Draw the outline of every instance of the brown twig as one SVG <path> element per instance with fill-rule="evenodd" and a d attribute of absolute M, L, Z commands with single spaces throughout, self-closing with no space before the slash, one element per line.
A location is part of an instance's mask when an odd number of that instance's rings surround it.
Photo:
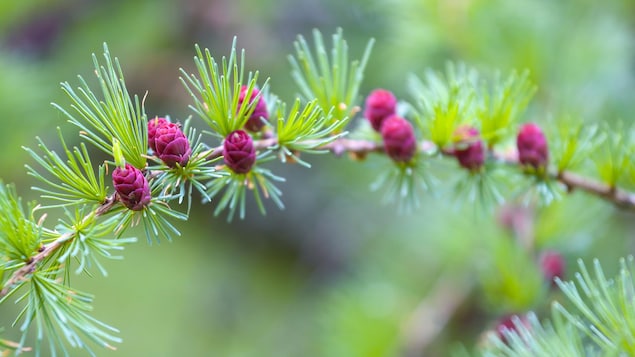
<path fill-rule="evenodd" d="M 625 190 L 593 180 L 587 178 L 574 173 L 565 171 L 555 175 L 555 178 L 566 186 L 569 190 L 578 189 L 597 196 L 611 202 L 620 208 L 629 209 L 635 209 L 635 194 Z"/>
<path fill-rule="evenodd" d="M 64 234 L 63 234 L 53 241 L 39 249 L 37 254 L 33 256 L 28 260 L 27 264 L 16 270 L 13 274 L 7 281 L 0 292 L 0 299 L 1 299 L 10 293 L 12 289 L 13 289 L 28 278 L 36 269 L 38 264 L 40 263 L 60 248 L 73 240 L 76 236 L 76 232 L 69 232 Z M 96 210 L 84 217 L 84 221 L 97 217 L 106 213 L 112 208 L 117 201 L 114 196 L 109 196 L 103 204 L 99 206 Z"/>

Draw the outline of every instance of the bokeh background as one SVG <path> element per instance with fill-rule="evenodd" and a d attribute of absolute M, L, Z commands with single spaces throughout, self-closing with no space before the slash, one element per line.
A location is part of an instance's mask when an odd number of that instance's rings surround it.
<path fill-rule="evenodd" d="M 95 294 L 95 316 L 120 329 L 124 341 L 115 352 L 98 350 L 98 356 L 399 356 L 414 350 L 414 355 L 445 356 L 461 345 L 471 351 L 502 314 L 533 309 L 543 314 L 552 295 L 533 283 L 538 270 L 530 254 L 519 253 L 513 247 L 513 235 L 500 224 L 500 209 L 482 207 L 455 195 L 452 185 L 441 184 L 422 198 L 423 206 L 409 214 L 398 214 L 393 206 L 381 204 L 381 194 L 368 188 L 387 163 L 384 157 L 372 157 L 362 163 L 328 156 L 309 158 L 313 168 L 273 165 L 274 172 L 288 179 L 280 185 L 287 208 L 279 212 L 271 203 L 266 217 L 252 208 L 244 221 L 213 217 L 213 206 L 196 206 L 189 222 L 180 224 L 183 236 L 170 243 L 147 245 L 143 239 L 125 251 L 125 261 L 108 262 L 109 277 L 75 278 L 75 287 Z M 619 120 L 629 123 L 635 116 L 635 3 L 631 0 L 383 0 L 271 0 L 267 1 L 199 0 L 32 0 L 0 2 L 0 122 L 3 128 L 0 143 L 0 175 L 5 182 L 15 182 L 25 200 L 38 198 L 29 188 L 35 183 L 22 166 L 33 162 L 21 146 L 35 146 L 35 135 L 54 146 L 58 144 L 54 128 L 62 126 L 68 140 L 77 143 L 76 133 L 49 103 L 68 104 L 58 84 L 64 80 L 76 84 L 76 74 L 91 77 L 93 52 L 100 54 L 104 41 L 121 61 L 130 91 L 142 95 L 147 91 L 146 110 L 150 116 L 169 114 L 180 121 L 190 115 L 188 95 L 179 80 L 179 67 L 192 71 L 195 42 L 211 49 L 216 58 L 228 54 L 234 36 L 246 51 L 248 68 L 270 78 L 271 90 L 289 102 L 296 93 L 287 59 L 298 33 L 310 38 L 312 28 L 319 28 L 326 37 L 342 26 L 353 57 L 359 58 L 368 39 L 377 39 L 361 91 L 362 96 L 377 87 L 389 88 L 404 100 L 410 100 L 405 82 L 409 73 L 421 74 L 427 68 L 442 70 L 448 61 L 463 62 L 486 73 L 528 69 L 539 90 L 523 119 L 549 125 L 564 118 L 589 124 Z M 559 250 L 567 259 L 567 272 L 575 271 L 577 258 L 599 258 L 611 274 L 619 257 L 633 252 L 634 215 L 577 192 L 549 207 L 532 211 L 528 217 L 538 247 Z M 429 344 L 416 342 L 422 306 L 441 311 L 453 296 L 462 302 L 451 309 L 448 322 Z M 0 325 L 7 327 L 3 337 L 17 339 L 18 333 L 10 327 L 18 307 L 0 306 Z M 447 289 L 448 299 L 433 299 Z"/>

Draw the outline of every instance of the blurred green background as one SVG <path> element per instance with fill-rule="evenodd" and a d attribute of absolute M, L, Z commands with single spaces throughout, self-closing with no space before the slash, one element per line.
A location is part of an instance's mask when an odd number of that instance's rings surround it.
<path fill-rule="evenodd" d="M 509 245 L 513 238 L 497 218 L 497 209 L 483 209 L 454 194 L 452 186 L 442 184 L 423 198 L 424 206 L 410 214 L 397 214 L 393 206 L 380 204 L 381 193 L 369 191 L 370 184 L 387 163 L 384 157 L 372 157 L 362 163 L 327 156 L 308 158 L 314 168 L 276 165 L 273 172 L 288 178 L 281 188 L 287 209 L 279 212 L 272 204 L 264 218 L 252 207 L 246 220 L 227 223 L 224 217 L 213 218 L 211 206 L 196 206 L 189 222 L 181 224 L 182 236 L 171 243 L 147 245 L 144 240 L 125 251 L 125 261 L 108 262 L 109 277 L 75 278 L 75 287 L 95 294 L 95 316 L 120 329 L 124 341 L 115 352 L 96 350 L 102 356 L 399 356 L 411 348 L 412 322 L 420 303 L 436 293 L 439 282 L 456 287 L 456 294 L 467 296 L 437 337 L 413 355 L 446 356 L 459 342 L 471 349 L 501 314 L 533 308 L 544 312 L 549 297 L 545 288 L 532 282 L 538 272 L 532 257 Z M 487 73 L 527 68 L 539 89 L 524 119 L 550 124 L 565 116 L 589 123 L 620 119 L 629 123 L 635 114 L 635 3 L 631 0 L 436 0 L 269 1 L 141 0 L 30 0 L 0 2 L 0 119 L 6 134 L 0 142 L 0 175 L 5 182 L 15 182 L 24 198 L 36 199 L 22 165 L 33 162 L 20 146 L 35 146 L 35 135 L 55 147 L 58 143 L 54 128 L 60 125 L 77 142 L 76 133 L 49 103 L 68 104 L 58 84 L 64 80 L 76 84 L 77 73 L 90 78 L 92 52 L 101 53 L 103 41 L 121 61 L 130 91 L 142 95 L 147 91 L 146 110 L 150 116 L 169 114 L 180 121 L 190 115 L 188 96 L 179 80 L 179 67 L 192 72 L 195 42 L 211 49 L 216 58 L 229 54 L 232 38 L 238 35 L 238 46 L 246 49 L 247 67 L 271 78 L 271 90 L 289 102 L 295 93 L 287 58 L 299 33 L 308 38 L 313 27 L 321 30 L 326 37 L 342 26 L 353 57 L 359 58 L 368 39 L 377 39 L 361 91 L 363 96 L 376 87 L 388 88 L 407 101 L 406 76 L 428 68 L 442 69 L 447 61 L 463 62 Z M 633 252 L 634 216 L 576 192 L 564 200 L 530 215 L 538 247 L 560 250 L 566 257 L 568 271 L 575 271 L 575 259 L 598 257 L 612 273 L 619 257 Z M 10 327 L 18 307 L 0 306 L 1 325 L 6 327 L 6 339 L 20 336 Z"/>

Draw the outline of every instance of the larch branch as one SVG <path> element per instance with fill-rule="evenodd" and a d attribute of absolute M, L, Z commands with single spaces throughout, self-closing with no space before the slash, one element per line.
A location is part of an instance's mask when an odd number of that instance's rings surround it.
<path fill-rule="evenodd" d="M 580 190 L 605 200 L 622 209 L 635 210 L 635 193 L 603 183 L 603 182 L 568 171 L 548 172 L 548 178 L 558 181 L 566 187 L 568 191 Z M 320 150 L 328 150 L 336 156 L 340 156 L 347 153 L 356 158 L 362 158 L 371 153 L 384 153 L 383 144 L 374 141 L 344 138 L 339 138 L 327 144 L 315 147 Z M 521 167 L 515 151 L 490 151 L 490 156 L 495 160 L 508 165 Z M 424 140 L 419 143 L 419 150 L 423 152 L 437 152 L 443 156 L 452 156 L 452 151 L 440 148 L 430 141 Z M 278 143 L 276 137 L 254 141 L 254 147 L 259 151 L 276 147 Z M 222 156 L 222 146 L 213 149 L 210 159 Z"/>
<path fill-rule="evenodd" d="M 0 292 L 0 300 L 7 295 L 17 286 L 22 282 L 28 279 L 31 274 L 36 271 L 38 265 L 48 257 L 52 255 L 56 251 L 73 240 L 76 236 L 77 232 L 69 232 L 64 234 L 63 234 L 53 241 L 45 245 L 39 249 L 38 253 L 31 257 L 26 264 L 14 272 L 11 277 L 7 280 Z M 115 197 L 113 196 L 107 198 L 105 202 L 92 212 L 85 217 L 84 220 L 102 215 L 108 212 L 114 205 L 117 201 Z"/>

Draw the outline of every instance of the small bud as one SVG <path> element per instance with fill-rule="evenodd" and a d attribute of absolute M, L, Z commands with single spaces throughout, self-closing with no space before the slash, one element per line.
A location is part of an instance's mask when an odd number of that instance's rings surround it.
<path fill-rule="evenodd" d="M 456 144 L 453 153 L 461 166 L 471 171 L 477 171 L 484 165 L 485 154 L 482 141 L 479 137 L 480 133 L 476 128 L 464 125 L 457 128 L 454 134 Z"/>
<path fill-rule="evenodd" d="M 254 132 L 258 132 L 263 128 L 265 124 L 261 118 L 268 120 L 269 116 L 266 103 L 262 95 L 261 95 L 258 100 L 254 109 L 251 115 L 244 126 L 244 128 L 250 131 Z M 244 101 L 247 94 L 248 86 L 243 86 L 242 85 L 238 102 L 238 108 L 240 109 Z M 256 96 L 260 93 L 258 89 L 254 88 L 253 89 L 250 97 L 249 104 L 251 104 Z"/>
<path fill-rule="evenodd" d="M 230 133 L 225 139 L 223 145 L 223 155 L 225 164 L 234 172 L 240 174 L 248 173 L 254 164 L 256 159 L 256 155 L 251 136 L 246 132 L 242 130 L 237 130 Z"/>
<path fill-rule="evenodd" d="M 160 117 L 156 117 L 154 118 L 149 120 L 148 123 L 148 131 L 147 129 L 148 137 L 148 144 L 150 148 L 154 151 L 156 151 L 155 144 L 156 130 L 158 127 L 168 123 L 168 121 L 164 118 Z"/>
<path fill-rule="evenodd" d="M 142 172 L 138 169 L 130 164 L 126 164 L 125 167 L 117 167 L 112 174 L 113 185 L 118 195 L 120 201 L 128 208 L 135 211 L 142 210 L 151 201 L 151 195 L 148 181 Z"/>
<path fill-rule="evenodd" d="M 555 281 L 555 277 L 562 279 L 564 275 L 565 265 L 565 261 L 562 255 L 555 251 L 543 251 L 539 258 L 540 267 L 546 280 L 554 287 L 556 286 Z"/>
<path fill-rule="evenodd" d="M 536 169 L 543 168 L 547 165 L 548 157 L 548 148 L 546 139 L 540 127 L 533 123 L 526 123 L 521 128 L 518 134 L 517 139 L 518 158 L 520 163 L 524 165 L 530 166 Z"/>
<path fill-rule="evenodd" d="M 518 319 L 520 323 L 526 327 L 530 326 L 528 319 L 525 315 L 519 315 L 511 314 L 502 317 L 498 320 L 495 332 L 502 342 L 508 344 L 509 342 L 505 335 L 505 331 L 517 331 L 517 326 L 514 322 L 514 320 Z"/>
<path fill-rule="evenodd" d="M 407 162 L 411 160 L 415 154 L 417 149 L 417 142 L 412 125 L 405 119 L 396 115 L 392 115 L 385 120 L 381 128 L 381 133 L 383 140 L 385 152 L 392 160 L 399 162 Z"/>
<path fill-rule="evenodd" d="M 396 113 L 397 100 L 393 93 L 384 89 L 376 89 L 369 94 L 370 95 L 366 98 L 364 115 L 370 123 L 375 131 L 380 132 L 384 120 L 390 116 Z"/>
<path fill-rule="evenodd" d="M 191 154 L 191 150 L 189 141 L 177 124 L 168 122 L 156 128 L 154 139 L 155 151 L 158 157 L 167 165 L 171 167 L 175 167 L 177 163 L 183 168 L 188 162 Z"/>

